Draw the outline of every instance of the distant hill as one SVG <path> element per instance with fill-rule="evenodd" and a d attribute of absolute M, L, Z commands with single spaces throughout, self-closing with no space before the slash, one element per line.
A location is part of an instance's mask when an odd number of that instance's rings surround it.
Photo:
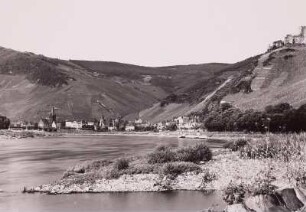
<path fill-rule="evenodd" d="M 115 62 L 72 60 L 68 61 L 56 59 L 30 53 L 24 53 L 0 47 L 0 113 L 13 120 L 35 120 L 47 116 L 52 106 L 59 108 L 58 115 L 61 119 L 91 119 L 98 118 L 102 115 L 107 117 L 122 116 L 129 120 L 137 117 L 154 122 L 170 119 L 176 116 L 207 113 L 219 105 L 220 101 L 226 101 L 243 110 L 252 109 L 263 110 L 265 106 L 285 102 L 297 107 L 306 103 L 306 46 L 295 46 L 293 47 L 284 47 L 261 55 L 255 56 L 234 64 L 226 64 L 216 63 L 193 65 L 183 65 L 163 67 L 146 67 Z"/>
<path fill-rule="evenodd" d="M 46 116 L 53 105 L 60 109 L 56 112 L 61 119 L 88 119 L 99 118 L 102 114 L 105 116 L 126 116 L 130 114 L 138 114 L 138 112 L 150 107 L 173 93 L 180 94 L 184 93 L 194 85 L 204 79 L 208 79 L 214 74 L 228 66 L 227 64 L 220 64 L 216 63 L 208 64 L 161 67 L 145 67 L 127 64 L 112 62 L 72 60 L 68 61 L 51 58 L 26 52 L 24 53 L 0 47 L 0 113 L 8 117 L 13 120 L 23 120 L 36 121 L 42 117 Z"/>
<path fill-rule="evenodd" d="M 237 107 L 243 110 L 253 109 L 258 110 L 262 110 L 268 105 L 273 105 L 285 102 L 297 107 L 306 103 L 306 46 L 292 46 L 290 47 L 285 47 L 244 60 L 235 64 L 229 65 L 215 72 L 208 79 L 204 79 L 200 82 L 196 82 L 182 93 L 178 95 L 172 95 L 167 97 L 159 103 L 155 104 L 151 107 L 140 112 L 140 117 L 153 122 L 170 119 L 176 116 L 195 114 L 203 114 L 207 113 L 219 105 L 221 101 L 228 102 Z"/>

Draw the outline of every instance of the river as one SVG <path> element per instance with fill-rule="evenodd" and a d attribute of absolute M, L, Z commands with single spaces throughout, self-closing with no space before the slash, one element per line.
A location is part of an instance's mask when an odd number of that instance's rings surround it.
<path fill-rule="evenodd" d="M 22 194 L 21 192 L 24 186 L 30 187 L 51 182 L 61 177 L 63 173 L 67 168 L 85 160 L 106 159 L 114 159 L 119 157 L 140 154 L 144 154 L 150 151 L 160 144 L 170 144 L 176 146 L 194 142 L 195 140 L 164 137 L 136 136 L 89 136 L 81 135 L 75 136 L 74 135 L 61 137 L 31 138 L 24 139 L 0 140 L 0 211 L 15 212 L 21 211 L 26 212 L 55 212 L 110 211 L 197 211 L 214 206 L 221 209 L 224 205 L 218 193 L 208 194 L 201 192 L 182 191 L 178 192 L 156 193 L 152 192 L 130 193 L 77 194 L 66 195 Z M 215 143 L 208 144 L 212 146 L 218 145 Z"/>

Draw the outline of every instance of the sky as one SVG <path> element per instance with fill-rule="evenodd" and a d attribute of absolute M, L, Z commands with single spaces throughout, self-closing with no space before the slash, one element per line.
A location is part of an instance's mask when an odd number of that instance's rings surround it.
<path fill-rule="evenodd" d="M 306 25 L 306 0 L 301 0 L 0 0 L 0 46 L 21 51 L 27 51 L 55 58 L 113 61 L 148 66 L 162 66 L 184 64 L 194 64 L 214 62 L 234 63 L 265 51 L 270 43 L 283 37 L 290 33 L 297 34 L 301 25 Z"/>

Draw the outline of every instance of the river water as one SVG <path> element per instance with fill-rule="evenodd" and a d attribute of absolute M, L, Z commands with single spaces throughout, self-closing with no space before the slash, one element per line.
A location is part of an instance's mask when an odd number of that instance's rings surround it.
<path fill-rule="evenodd" d="M 19 211 L 28 212 L 53 212 L 110 211 L 197 211 L 213 206 L 221 209 L 224 205 L 218 193 L 208 194 L 201 192 L 182 191 L 178 192 L 156 193 L 152 192 L 130 193 L 77 194 L 63 195 L 29 194 L 22 194 L 21 192 L 24 186 L 30 187 L 54 181 L 60 178 L 65 170 L 69 167 L 86 160 L 105 159 L 113 159 L 124 156 L 128 156 L 138 154 L 144 154 L 151 151 L 158 145 L 163 144 L 170 144 L 174 146 L 179 146 L 194 142 L 196 140 L 173 138 L 142 136 L 71 136 L 62 137 L 32 138 L 13 140 L 0 140 L 0 211 L 15 212 Z M 213 142 L 208 145 L 215 146 L 219 144 Z"/>

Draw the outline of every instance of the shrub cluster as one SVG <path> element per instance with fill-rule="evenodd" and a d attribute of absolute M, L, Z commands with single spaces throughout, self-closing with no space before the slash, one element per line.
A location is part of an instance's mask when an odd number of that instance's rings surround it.
<path fill-rule="evenodd" d="M 198 172 L 198 174 L 201 170 L 201 167 L 196 164 L 189 162 L 171 162 L 169 163 L 165 163 L 160 170 L 160 174 L 163 175 L 168 175 L 176 177 L 176 176 L 186 172 Z"/>
<path fill-rule="evenodd" d="M 119 158 L 118 161 L 117 159 L 113 165 L 114 169 L 121 170 L 127 169 L 129 166 L 129 160 L 125 158 Z"/>
<path fill-rule="evenodd" d="M 200 143 L 193 146 L 180 148 L 176 149 L 169 146 L 160 146 L 156 148 L 154 152 L 150 153 L 146 158 L 121 158 L 113 162 L 106 160 L 95 161 L 90 163 L 86 162 L 76 166 L 66 171 L 63 178 L 68 178 L 75 182 L 78 184 L 86 182 L 87 178 L 90 183 L 95 179 L 99 179 L 103 178 L 108 179 L 116 179 L 123 175 L 143 174 L 147 174 L 151 173 L 174 177 L 185 172 L 194 172 L 198 173 L 201 172 L 201 167 L 195 163 L 202 161 L 207 161 L 212 158 L 212 154 L 209 148 L 204 143 Z M 205 176 L 207 177 L 206 181 L 209 181 L 211 176 Z"/>
<path fill-rule="evenodd" d="M 297 132 L 306 131 L 306 104 L 302 105 L 297 109 L 292 108 L 291 104 L 285 103 L 281 103 L 273 106 L 267 106 L 264 111 L 253 111 L 255 110 L 240 111 L 239 109 L 232 107 L 221 107 L 211 112 L 205 120 L 204 124 L 207 129 L 211 131 L 236 131 L 259 132 Z"/>
<path fill-rule="evenodd" d="M 249 185 L 248 189 L 248 193 L 253 196 L 260 195 L 265 195 L 274 194 L 277 187 L 271 183 L 276 179 L 271 174 L 271 170 L 266 170 L 261 172 L 260 172 L 255 179 L 255 180 L 256 181 Z"/>
<path fill-rule="evenodd" d="M 164 145 L 157 147 L 154 152 L 150 153 L 148 156 L 148 163 L 150 164 L 161 163 L 165 163 L 173 161 L 175 161 L 175 152 L 172 151 L 170 147 L 171 146 L 162 146 Z"/>
<path fill-rule="evenodd" d="M 217 175 L 209 170 L 210 169 L 205 169 L 201 172 L 203 172 L 203 174 L 201 182 L 201 187 L 204 188 L 205 188 L 207 184 L 217 179 Z"/>
<path fill-rule="evenodd" d="M 236 141 L 226 143 L 223 147 L 227 149 L 229 149 L 233 151 L 237 151 L 239 150 L 246 145 L 247 145 L 248 141 L 249 140 L 243 139 L 237 139 L 239 140 L 234 140 Z"/>
<path fill-rule="evenodd" d="M 247 189 L 246 185 L 242 183 L 238 184 L 234 184 L 233 182 L 230 182 L 226 188 L 222 191 L 223 200 L 229 205 L 242 203 L 246 193 Z"/>
<path fill-rule="evenodd" d="M 248 184 L 242 183 L 244 182 L 236 183 L 230 182 L 225 189 L 222 190 L 222 192 L 223 200 L 229 205 L 242 203 L 245 197 L 247 196 L 266 195 L 275 194 L 275 191 L 277 187 L 272 184 L 273 179 L 275 178 L 270 174 L 269 170 L 268 172 L 262 171 L 264 172 L 259 173 L 254 182 Z"/>
<path fill-rule="evenodd" d="M 177 161 L 186 162 L 190 162 L 197 163 L 201 161 L 208 161 L 212 159 L 212 153 L 210 149 L 203 143 L 199 143 L 193 146 L 184 147 L 172 150 L 170 147 L 161 146 L 163 147 L 158 147 L 155 151 L 148 155 L 148 162 L 149 164 L 162 163 L 173 162 Z"/>
<path fill-rule="evenodd" d="M 8 129 L 10 125 L 10 121 L 7 117 L 3 116 L 0 115 L 0 129 Z"/>

